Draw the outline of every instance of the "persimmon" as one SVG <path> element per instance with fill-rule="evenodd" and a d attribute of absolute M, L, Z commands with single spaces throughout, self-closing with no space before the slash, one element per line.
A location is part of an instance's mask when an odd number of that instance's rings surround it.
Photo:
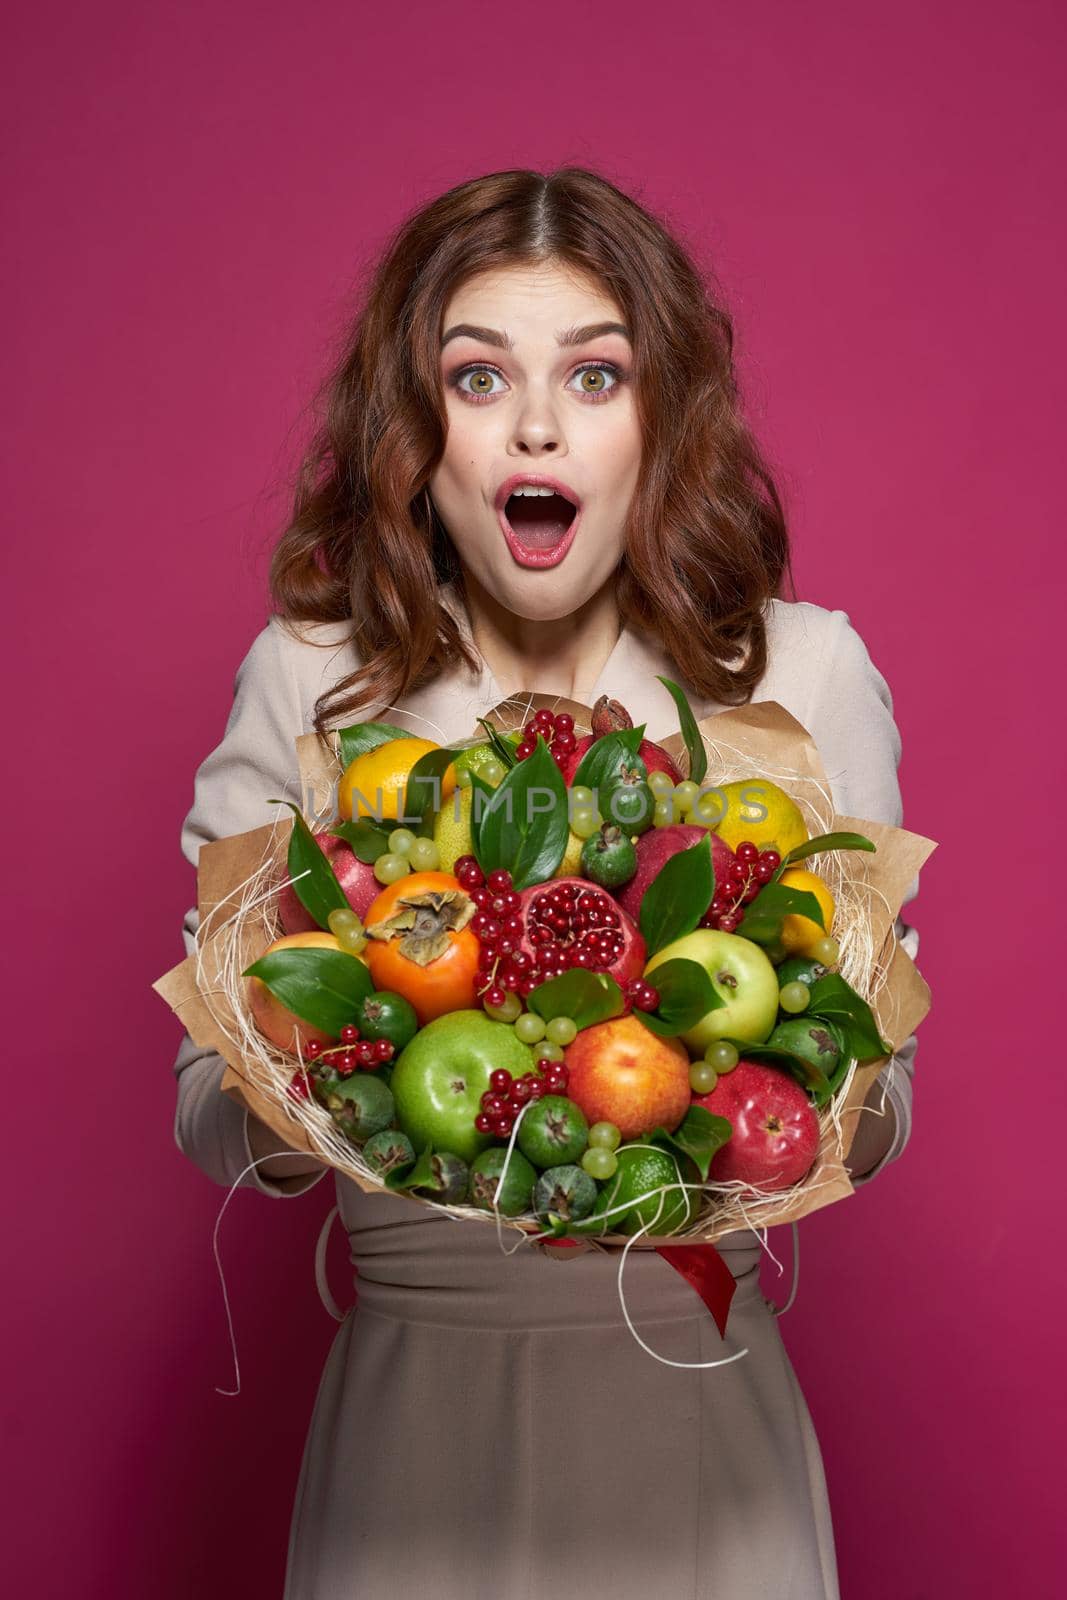
<path fill-rule="evenodd" d="M 377 990 L 398 993 L 411 1003 L 421 1026 L 449 1012 L 477 1007 L 476 978 L 481 943 L 468 925 L 478 908 L 453 875 L 438 871 L 411 872 L 382 890 L 370 905 L 363 921 L 368 940 L 363 955 Z"/>

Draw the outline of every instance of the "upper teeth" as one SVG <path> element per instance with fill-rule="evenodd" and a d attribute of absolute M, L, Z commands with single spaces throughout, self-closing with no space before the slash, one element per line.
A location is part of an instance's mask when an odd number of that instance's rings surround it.
<path fill-rule="evenodd" d="M 550 496 L 558 492 L 553 489 L 548 487 L 534 485 L 522 485 L 512 491 L 512 494 L 522 496 Z"/>

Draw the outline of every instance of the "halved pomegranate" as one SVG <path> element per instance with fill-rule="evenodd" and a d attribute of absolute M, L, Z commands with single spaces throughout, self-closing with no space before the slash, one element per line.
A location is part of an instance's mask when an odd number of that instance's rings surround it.
<path fill-rule="evenodd" d="M 607 891 L 583 878 L 565 877 L 532 886 L 522 892 L 518 916 L 524 923 L 518 946 L 529 955 L 542 982 L 576 966 L 608 974 L 622 986 L 642 974 L 646 961 L 646 944 L 636 924 Z"/>

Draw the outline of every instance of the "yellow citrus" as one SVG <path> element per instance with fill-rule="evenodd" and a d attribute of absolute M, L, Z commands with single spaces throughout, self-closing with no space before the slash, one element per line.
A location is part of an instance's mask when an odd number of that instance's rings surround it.
<path fill-rule="evenodd" d="M 457 789 L 443 804 L 434 821 L 433 838 L 438 850 L 438 869 L 453 874 L 456 862 L 462 855 L 473 854 L 473 842 L 471 832 L 471 816 L 474 792 L 473 787 Z"/>
<path fill-rule="evenodd" d="M 794 847 L 810 838 L 802 814 L 794 801 L 778 786 L 766 779 L 755 776 L 717 786 L 717 793 L 707 795 L 707 825 L 733 850 L 742 840 L 750 840 L 761 850 L 773 848 L 784 858 Z M 711 821 L 721 803 L 727 805 L 726 814 L 718 821 Z M 698 811 L 693 820 L 702 820 Z"/>
<path fill-rule="evenodd" d="M 831 933 L 835 908 L 835 902 L 825 882 L 817 875 L 800 867 L 789 867 L 782 875 L 780 881 L 783 885 L 810 892 L 816 897 L 823 914 L 825 929 L 821 928 L 813 919 L 796 914 L 787 915 L 782 922 L 781 943 L 788 955 L 808 955 L 813 944 Z"/>
<path fill-rule="evenodd" d="M 581 851 L 585 841 L 571 830 L 568 839 L 564 854 L 559 865 L 552 876 L 558 878 L 580 876 L 580 863 Z"/>
<path fill-rule="evenodd" d="M 414 737 L 404 737 L 390 740 L 358 756 L 349 764 L 338 784 L 338 807 L 341 818 L 347 820 L 363 816 L 398 821 L 403 806 L 406 786 L 412 769 L 421 757 L 440 746 L 431 741 Z M 448 765 L 441 779 L 442 804 L 452 794 L 456 781 L 454 765 Z"/>

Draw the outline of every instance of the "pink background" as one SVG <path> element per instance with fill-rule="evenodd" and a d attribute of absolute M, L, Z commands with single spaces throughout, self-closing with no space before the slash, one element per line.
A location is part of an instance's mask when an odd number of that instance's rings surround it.
<path fill-rule="evenodd" d="M 1062 799 L 1063 757 L 1044 723 L 1063 648 L 1058 423 L 1063 367 L 1060 77 L 1063 15 L 1053 4 L 707 5 L 625 6 L 366 6 L 43 4 L 14 13 L 8 55 L 7 437 L 10 748 L 6 886 L 18 902 L 17 1049 L 9 1062 L 8 1181 L 5 1455 L 13 1464 L 5 1565 L 13 1593 L 178 1599 L 280 1592 L 292 1496 L 319 1372 L 336 1328 L 316 1298 L 312 1252 L 333 1184 L 288 1205 L 239 1192 L 220 1234 L 240 1353 L 241 1398 L 218 1396 L 234 1379 L 211 1233 L 223 1196 L 173 1146 L 175 1021 L 148 985 L 181 956 L 180 921 L 194 884 L 177 846 L 196 766 L 221 735 L 236 665 L 266 618 L 265 567 L 311 396 L 359 273 L 404 213 L 454 182 L 498 168 L 577 161 L 600 169 L 664 214 L 719 270 L 730 294 L 751 414 L 782 476 L 802 597 L 847 610 L 893 687 L 904 746 L 905 824 L 941 842 L 912 911 L 936 1008 L 921 1032 L 914 1139 L 904 1158 L 855 1199 L 805 1223 L 799 1297 L 781 1325 L 823 1442 L 844 1593 L 853 1600 L 1052 1590 L 1053 1486 L 1060 1478 L 1063 1304 L 1055 1216 L 1064 1108 L 1053 954 L 1063 923 L 1048 802 Z M 337 1299 L 351 1296 L 339 1234 L 330 1265 Z M 788 1229 L 770 1240 L 788 1264 Z"/>

